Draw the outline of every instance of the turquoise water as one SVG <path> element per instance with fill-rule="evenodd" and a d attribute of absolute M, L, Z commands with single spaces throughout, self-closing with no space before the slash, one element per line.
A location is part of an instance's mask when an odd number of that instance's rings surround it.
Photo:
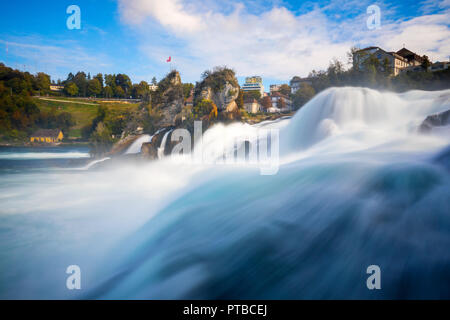
<path fill-rule="evenodd" d="M 266 176 L 260 175 L 259 167 L 195 164 L 188 161 L 173 163 L 168 159 L 146 163 L 121 163 L 86 171 L 86 164 L 71 162 L 39 169 L 15 168 L 14 174 L 3 171 L 0 175 L 0 298 L 127 299 L 229 298 L 234 299 L 369 299 L 450 298 L 450 140 L 445 129 L 423 136 L 416 129 L 424 115 L 448 109 L 450 92 L 414 92 L 398 95 L 357 88 L 343 88 L 326 91 L 314 99 L 291 119 L 266 124 L 280 129 L 280 161 L 278 174 Z M 215 142 L 228 134 L 243 134 L 252 129 L 245 125 L 213 127 L 205 134 L 204 147 L 206 154 L 215 147 Z M 70 265 L 78 265 L 81 270 L 81 290 L 67 290 L 65 269 Z M 381 271 L 381 290 L 368 290 L 366 268 L 377 264 Z"/>
<path fill-rule="evenodd" d="M 88 147 L 15 147 L 0 146 L 0 172 L 5 172 L 9 171 L 20 170 L 58 168 L 76 167 L 83 163 L 86 163 L 90 156 Z"/>

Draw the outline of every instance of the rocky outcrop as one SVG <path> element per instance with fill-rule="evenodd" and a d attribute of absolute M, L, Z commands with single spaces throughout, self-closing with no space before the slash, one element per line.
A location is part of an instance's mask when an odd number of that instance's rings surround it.
<path fill-rule="evenodd" d="M 129 134 L 127 136 L 115 143 L 110 151 L 107 155 L 110 156 L 118 155 L 123 154 L 134 141 L 139 138 L 139 135 Z"/>
<path fill-rule="evenodd" d="M 194 94 L 194 105 L 203 99 L 212 101 L 216 105 L 219 112 L 233 112 L 238 109 L 236 101 L 239 95 L 239 85 L 233 70 L 225 68 L 217 68 L 212 71 L 206 71 L 203 75 L 203 80 L 199 83 L 196 86 Z"/>
<path fill-rule="evenodd" d="M 184 96 L 180 74 L 176 71 L 172 71 L 158 83 L 158 88 L 151 96 L 151 102 L 142 103 L 138 110 L 129 116 L 126 128 L 122 134 L 120 141 L 113 146 L 112 155 L 121 155 L 141 134 L 150 130 L 154 132 L 158 129 L 163 128 L 159 133 L 154 135 L 151 141 L 142 145 L 141 152 L 142 158 L 151 159 L 157 159 L 161 149 L 161 143 L 166 132 L 175 127 L 187 129 L 193 137 L 192 117 L 188 120 L 183 116 Z M 206 115 L 198 116 L 203 122 L 204 130 L 217 121 L 232 121 L 240 118 L 240 111 L 237 104 L 240 88 L 233 70 L 226 68 L 215 68 L 214 70 L 205 72 L 202 76 L 202 81 L 196 85 L 194 92 L 194 106 L 203 100 L 207 100 L 213 107 L 214 112 L 207 112 Z M 172 142 L 169 134 L 166 140 L 165 155 L 169 155 L 176 142 Z"/>
<path fill-rule="evenodd" d="M 450 125 L 450 108 L 449 110 L 436 114 L 428 116 L 422 123 L 418 129 L 422 132 L 430 132 L 434 127 L 438 127 Z"/>
<path fill-rule="evenodd" d="M 111 153 L 113 155 L 122 154 L 124 150 L 146 130 L 143 128 L 150 128 L 149 123 L 153 122 L 151 126 L 154 130 L 159 128 L 170 127 L 178 124 L 181 120 L 181 113 L 184 101 L 183 89 L 180 74 L 176 71 L 171 71 L 166 77 L 159 82 L 157 91 L 152 96 L 150 109 L 150 101 L 144 101 L 141 105 L 138 110 L 130 114 L 127 119 L 127 123 L 119 141 L 113 147 Z M 145 144 L 145 152 L 150 158 L 154 157 L 153 152 L 151 149 L 153 140 L 158 139 L 160 135 L 156 135 L 151 142 Z M 149 114 L 151 109 L 153 114 Z"/>
<path fill-rule="evenodd" d="M 177 118 L 180 118 L 179 114 L 181 113 L 184 101 L 183 91 L 182 86 L 180 74 L 176 71 L 172 71 L 162 80 L 160 82 L 158 86 L 158 90 L 155 92 L 152 103 L 153 107 L 160 112 L 161 118 L 159 123 L 159 127 L 166 127 L 175 125 L 177 121 Z"/>
<path fill-rule="evenodd" d="M 156 137 L 153 138 L 151 142 L 145 143 L 142 146 L 141 151 L 141 155 L 143 158 L 151 160 L 158 159 L 158 145 L 156 141 Z"/>
<path fill-rule="evenodd" d="M 164 137 L 169 130 L 174 129 L 171 127 L 162 130 L 153 136 L 151 141 L 147 143 L 142 144 L 141 153 L 142 158 L 154 160 L 159 158 L 159 151 L 162 146 L 162 142 Z M 172 144 L 170 140 L 171 136 L 171 131 L 166 138 L 166 142 L 163 155 L 167 155 L 170 154 L 172 148 Z"/>
<path fill-rule="evenodd" d="M 217 107 L 219 111 L 231 112 L 237 109 L 237 105 L 235 100 L 236 100 L 239 94 L 239 88 L 237 88 L 230 83 L 226 82 L 221 90 L 214 92 L 211 87 L 206 87 L 202 88 L 199 94 L 199 99 L 212 100 Z"/>

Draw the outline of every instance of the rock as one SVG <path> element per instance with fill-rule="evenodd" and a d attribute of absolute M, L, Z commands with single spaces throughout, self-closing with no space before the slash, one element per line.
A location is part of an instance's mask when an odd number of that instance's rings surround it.
<path fill-rule="evenodd" d="M 419 128 L 420 132 L 429 132 L 435 127 L 450 125 L 450 109 L 448 110 L 437 114 L 431 115 L 429 115 L 422 123 Z"/>
<path fill-rule="evenodd" d="M 120 155 L 124 153 L 133 142 L 141 136 L 138 135 L 130 134 L 115 143 L 110 151 L 107 155 L 110 156 Z"/>
<path fill-rule="evenodd" d="M 158 154 L 157 152 L 158 148 L 154 143 L 150 142 L 143 144 L 141 150 L 141 156 L 146 159 L 155 160 L 153 159 L 158 159 Z"/>
<path fill-rule="evenodd" d="M 160 108 L 161 112 L 162 118 L 159 124 L 161 127 L 170 126 L 176 125 L 176 120 L 182 109 L 183 105 L 183 98 L 174 101 L 170 103 L 165 104 L 164 106 Z"/>
<path fill-rule="evenodd" d="M 194 101 L 197 103 L 203 99 L 213 101 L 219 111 L 226 112 L 233 112 L 238 109 L 236 101 L 239 95 L 239 85 L 234 73 L 232 70 L 225 68 L 216 68 L 214 71 L 205 71 L 203 81 L 196 85 L 194 96 Z"/>
<path fill-rule="evenodd" d="M 153 160 L 158 159 L 158 150 L 161 146 L 162 141 L 164 137 L 168 130 L 172 129 L 172 127 L 168 127 L 163 130 L 162 130 L 157 134 L 155 134 L 150 142 L 142 144 L 141 153 L 142 158 Z M 170 142 L 170 138 L 171 134 L 170 133 L 167 137 L 166 142 L 166 148 L 164 149 L 164 153 L 165 155 L 170 154 L 172 146 L 171 146 Z"/>
<path fill-rule="evenodd" d="M 158 125 L 160 127 L 172 126 L 176 124 L 177 116 L 181 113 L 184 102 L 184 98 L 183 91 L 180 74 L 176 71 L 171 71 L 165 78 L 161 80 L 158 86 L 158 89 L 155 93 L 153 100 L 153 105 L 161 114 L 162 118 Z"/>

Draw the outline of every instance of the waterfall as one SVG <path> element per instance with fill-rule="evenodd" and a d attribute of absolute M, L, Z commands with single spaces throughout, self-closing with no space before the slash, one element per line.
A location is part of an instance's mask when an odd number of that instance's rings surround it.
<path fill-rule="evenodd" d="M 165 132 L 158 150 L 159 161 L 120 161 L 101 170 L 44 170 L 0 172 L 0 250 L 1 256 L 0 299 L 67 299 L 86 298 L 109 299 L 441 299 L 450 299 L 448 283 L 450 276 L 450 202 L 450 141 L 448 135 L 421 132 L 417 129 L 426 116 L 450 109 L 450 90 L 430 92 L 412 91 L 400 94 L 361 88 L 331 88 L 320 93 L 300 109 L 292 118 L 266 122 L 253 126 L 241 123 L 216 124 L 203 133 L 203 151 L 206 159 L 232 149 L 237 138 L 254 136 L 256 129 L 280 129 L 280 166 L 277 175 L 263 176 L 252 167 L 193 163 L 188 160 L 175 163 L 163 155 L 170 131 Z M 64 270 L 71 264 L 81 266 L 83 290 L 67 290 Z M 368 265 L 377 265 L 381 267 L 382 290 L 368 290 L 366 285 Z M 201 152 L 195 146 L 192 153 Z"/>
<path fill-rule="evenodd" d="M 136 154 L 141 152 L 142 144 L 150 142 L 153 136 L 146 134 L 144 134 L 138 138 L 130 145 L 125 153 L 126 154 Z"/>
<path fill-rule="evenodd" d="M 151 142 L 152 138 L 160 132 L 161 132 L 162 129 L 158 129 L 153 135 L 150 135 L 146 134 L 142 135 L 138 138 L 130 145 L 125 153 L 126 154 L 136 154 L 141 152 L 142 145 L 145 143 Z"/>
<path fill-rule="evenodd" d="M 308 148 L 329 138 L 333 138 L 336 144 L 326 146 L 330 149 L 343 151 L 352 150 L 352 146 L 359 145 L 363 148 L 401 139 L 409 139 L 427 115 L 450 109 L 450 91 L 445 91 L 438 93 L 433 92 L 413 91 L 402 94 L 398 94 L 390 92 L 382 92 L 366 88 L 343 87 L 345 88 L 330 88 L 319 94 L 299 110 L 281 133 L 284 144 L 283 152 L 293 152 Z"/>
<path fill-rule="evenodd" d="M 110 157 L 106 157 L 102 159 L 95 160 L 91 162 L 81 169 L 84 170 L 88 170 L 97 164 L 111 159 Z"/>
<path fill-rule="evenodd" d="M 164 157 L 164 153 L 166 144 L 166 142 L 168 135 L 174 130 L 172 129 L 165 133 L 161 142 L 161 144 L 157 151 L 158 157 L 158 159 L 162 159 Z"/>

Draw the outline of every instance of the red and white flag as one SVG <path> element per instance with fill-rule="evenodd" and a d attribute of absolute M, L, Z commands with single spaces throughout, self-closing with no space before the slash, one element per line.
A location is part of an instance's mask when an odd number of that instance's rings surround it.
<path fill-rule="evenodd" d="M 165 61 L 167 62 L 171 62 L 171 56 L 169 56 L 169 58 Z"/>

